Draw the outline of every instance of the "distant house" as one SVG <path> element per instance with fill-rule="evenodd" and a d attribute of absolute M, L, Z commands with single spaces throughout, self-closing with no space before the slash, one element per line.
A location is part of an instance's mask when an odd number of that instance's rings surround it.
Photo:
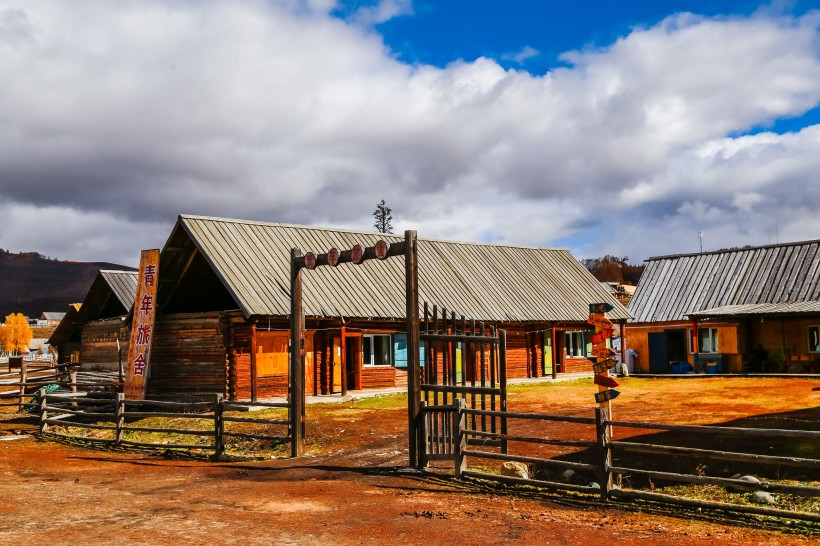
<path fill-rule="evenodd" d="M 47 342 L 58 349 L 58 362 L 81 361 L 85 367 L 118 370 L 121 357 L 118 348 L 124 348 L 127 356 L 127 344 L 131 334 L 126 320 L 135 298 L 138 273 L 131 271 L 100 270 L 82 303 L 70 305 L 67 312 Z"/>
<path fill-rule="evenodd" d="M 604 282 L 603 281 L 599 284 L 621 303 L 625 306 L 628 304 L 636 289 L 636 286 L 626 285 L 621 283 L 608 281 Z"/>
<path fill-rule="evenodd" d="M 66 313 L 64 312 L 43 312 L 40 316 L 38 322 L 38 326 L 57 326 L 64 317 Z"/>
<path fill-rule="evenodd" d="M 404 239 L 397 235 L 181 215 L 160 254 L 156 325 L 153 331 L 149 393 L 186 392 L 222 392 L 233 398 L 260 397 L 285 393 L 287 386 L 290 298 L 290 250 L 295 247 L 303 251 L 324 252 L 332 248 L 347 249 L 358 243 L 370 247 L 380 239 L 390 242 Z M 418 239 L 420 299 L 448 310 L 508 330 L 507 366 L 509 377 L 534 377 L 574 371 L 590 372 L 591 325 L 587 323 L 589 304 L 603 302 L 613 304 L 612 321 L 623 323 L 630 315 L 567 250 Z M 344 366 L 349 390 L 406 386 L 404 268 L 402 260 L 390 259 L 379 263 L 348 264 L 304 272 L 304 309 L 306 317 L 306 390 L 322 394 L 340 391 Z M 472 356 L 456 348 L 460 365 L 468 375 Z"/>
<path fill-rule="evenodd" d="M 820 241 L 806 241 L 703 253 L 674 255 L 650 258 L 627 310 L 635 317 L 626 326 L 627 345 L 638 353 L 636 371 L 655 373 L 692 370 L 711 372 L 727 371 L 803 372 L 817 369 L 820 358 Z"/>

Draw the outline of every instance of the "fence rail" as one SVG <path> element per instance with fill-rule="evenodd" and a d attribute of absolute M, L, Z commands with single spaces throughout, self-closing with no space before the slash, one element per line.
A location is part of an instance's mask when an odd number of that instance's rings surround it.
<path fill-rule="evenodd" d="M 26 409 L 36 410 L 36 402 L 37 398 L 44 388 L 64 389 L 76 392 L 79 384 L 77 380 L 77 368 L 73 366 L 61 365 L 53 365 L 44 362 L 39 365 L 24 360 L 20 363 L 20 367 L 16 370 L 9 369 L 5 372 L 0 374 L 0 407 L 17 407 L 18 411 Z"/>
<path fill-rule="evenodd" d="M 611 465 L 612 453 L 615 449 L 626 453 L 643 453 L 695 458 L 699 460 L 717 460 L 791 467 L 812 470 L 820 469 L 820 460 L 807 458 L 765 455 L 685 447 L 611 440 L 609 433 L 602 446 L 608 457 L 606 471 L 610 477 L 614 474 L 638 476 L 677 483 L 714 485 L 737 491 L 760 491 L 812 498 L 820 498 L 820 487 L 779 483 L 767 481 L 751 482 L 740 479 L 639 468 L 636 458 L 631 466 Z M 640 422 L 620 421 L 604 419 L 603 424 L 610 430 L 612 426 L 649 430 L 662 430 L 709 437 L 724 437 L 755 438 L 763 440 L 780 438 L 803 439 L 820 443 L 820 431 L 749 428 L 737 427 L 679 425 Z M 645 491 L 628 488 L 612 488 L 607 494 L 613 497 L 650 500 L 699 508 L 715 509 L 820 522 L 820 513 L 801 512 L 761 506 L 744 505 L 690 498 L 651 491 Z"/>
<path fill-rule="evenodd" d="M 281 419 L 259 417 L 235 416 L 235 412 L 246 412 L 251 407 L 288 409 L 288 403 L 225 401 L 221 394 L 214 394 L 212 401 L 126 400 L 121 392 L 111 396 L 101 396 L 83 392 L 72 394 L 45 394 L 40 401 L 40 434 L 65 438 L 89 440 L 118 446 L 124 445 L 148 448 L 196 450 L 210 452 L 217 458 L 225 452 L 225 438 L 265 440 L 275 443 L 289 442 L 291 437 L 290 422 L 287 416 Z M 225 423 L 253 424 L 259 426 L 285 427 L 286 432 L 282 434 L 272 434 L 255 431 L 249 432 L 231 430 Z M 91 431 L 108 431 L 112 433 L 104 437 L 83 435 L 79 436 L 55 431 L 50 428 L 55 426 L 76 428 Z M 149 418 L 172 418 L 181 426 L 153 426 L 143 423 L 131 424 Z M 163 440 L 135 439 L 135 433 L 162 434 Z M 191 437 L 196 436 L 207 442 L 196 443 L 173 441 L 175 436 Z"/>
<path fill-rule="evenodd" d="M 428 449 L 443 449 L 434 444 L 453 446 L 454 451 L 436 458 L 456 461 L 455 475 L 514 484 L 596 494 L 603 500 L 617 498 L 638 499 L 692 507 L 820 522 L 820 513 L 800 511 L 767 506 L 703 500 L 665 492 L 648 491 L 624 486 L 622 476 L 641 476 L 659 482 L 681 484 L 718 486 L 734 492 L 760 491 L 811 499 L 820 498 L 820 487 L 769 480 L 754 482 L 733 478 L 654 469 L 644 465 L 634 454 L 643 453 L 676 460 L 687 457 L 703 460 L 716 460 L 790 467 L 810 471 L 820 470 L 820 460 L 804 457 L 767 455 L 665 445 L 661 437 L 656 444 L 612 439 L 613 426 L 635 429 L 665 431 L 685 434 L 687 438 L 699 435 L 710 441 L 720 437 L 756 438 L 762 441 L 777 439 L 806 440 L 813 443 L 820 441 L 820 431 L 684 425 L 609 420 L 605 409 L 596 409 L 595 418 L 527 413 L 487 411 L 453 406 L 424 407 L 424 413 L 440 413 L 453 423 L 462 422 L 467 426 L 439 426 L 439 434 L 425 436 Z M 492 416 L 503 412 L 512 431 L 516 421 L 570 423 L 580 425 L 595 425 L 594 436 L 587 441 L 564 438 L 544 438 L 531 433 L 506 434 L 469 430 L 470 419 L 482 415 Z M 474 468 L 476 459 L 483 460 L 524 463 L 529 468 L 550 468 L 567 469 L 597 476 L 597 482 L 587 486 L 548 479 L 538 479 L 502 475 Z M 534 456 L 520 451 L 536 445 L 550 445 L 587 448 L 570 460 Z M 503 440 L 511 447 L 507 453 L 476 449 L 477 442 L 467 443 L 467 438 Z M 618 455 L 619 464 L 613 464 L 613 455 Z M 448 432 L 455 435 L 452 439 L 443 438 Z"/>

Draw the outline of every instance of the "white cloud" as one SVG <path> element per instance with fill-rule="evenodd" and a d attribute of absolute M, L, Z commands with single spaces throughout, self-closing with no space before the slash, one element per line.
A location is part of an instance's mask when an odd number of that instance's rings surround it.
<path fill-rule="evenodd" d="M 15 218 L 59 217 L 60 234 L 0 230 L 0 246 L 75 259 L 105 259 L 136 254 L 138 248 L 160 246 L 179 212 L 370 229 L 373 206 L 383 197 L 393 209 L 396 227 L 417 229 L 421 236 L 543 244 L 583 238 L 579 253 L 642 256 L 673 253 L 701 227 L 726 241 L 719 246 L 766 242 L 776 219 L 780 236 L 818 237 L 820 126 L 796 133 L 731 136 L 783 117 L 799 115 L 820 103 L 819 14 L 793 18 L 761 13 L 751 17 L 710 19 L 678 14 L 653 27 L 636 30 L 606 48 L 567 53 L 569 65 L 541 76 L 503 68 L 490 58 L 456 62 L 444 68 L 400 64 L 369 25 L 409 12 L 410 2 L 384 1 L 343 21 L 330 16 L 334 1 L 187 2 L 155 0 L 121 3 L 6 0 L 0 10 L 0 73 L 13 74 L 0 85 L 0 199 Z"/>
<path fill-rule="evenodd" d="M 536 49 L 530 46 L 524 46 L 519 52 L 512 54 L 506 54 L 501 56 L 503 60 L 513 61 L 519 64 L 524 64 L 528 60 L 536 57 L 540 55 L 540 52 Z"/>

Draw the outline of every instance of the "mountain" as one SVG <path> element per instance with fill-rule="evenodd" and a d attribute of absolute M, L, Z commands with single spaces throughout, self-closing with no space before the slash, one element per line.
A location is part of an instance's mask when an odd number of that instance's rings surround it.
<path fill-rule="evenodd" d="M 20 312 L 31 318 L 38 318 L 44 311 L 65 312 L 69 304 L 82 302 L 100 269 L 127 270 L 134 271 L 134 268 L 103 262 L 89 263 L 51 260 L 35 252 L 13 253 L 0 249 L 0 320 L 4 319 L 8 314 Z"/>

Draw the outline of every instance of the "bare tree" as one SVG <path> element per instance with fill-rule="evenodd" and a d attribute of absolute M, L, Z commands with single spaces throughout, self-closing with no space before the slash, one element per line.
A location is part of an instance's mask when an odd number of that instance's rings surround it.
<path fill-rule="evenodd" d="M 373 215 L 375 219 L 374 226 L 379 233 L 393 233 L 391 208 L 387 206 L 383 198 L 380 203 L 377 204 Z"/>

